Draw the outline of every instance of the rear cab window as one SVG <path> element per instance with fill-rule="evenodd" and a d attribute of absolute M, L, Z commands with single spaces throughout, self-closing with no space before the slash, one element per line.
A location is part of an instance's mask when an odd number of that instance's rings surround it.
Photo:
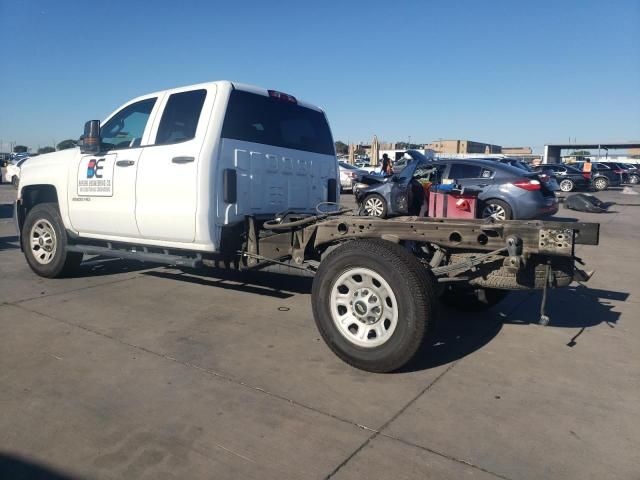
<path fill-rule="evenodd" d="M 195 90 L 171 94 L 165 106 L 156 136 L 155 145 L 165 145 L 184 142 L 195 138 L 197 127 L 207 93 L 206 89 Z"/>
<path fill-rule="evenodd" d="M 225 138 L 298 150 L 328 155 L 336 155 L 330 130 L 324 114 L 320 111 L 305 107 L 293 102 L 283 100 L 241 90 L 233 90 L 229 99 L 221 136 Z"/>

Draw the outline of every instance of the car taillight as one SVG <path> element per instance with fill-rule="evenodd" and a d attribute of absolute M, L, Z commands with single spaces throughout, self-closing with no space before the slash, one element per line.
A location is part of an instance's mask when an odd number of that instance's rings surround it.
<path fill-rule="evenodd" d="M 511 183 L 515 186 L 529 191 L 541 190 L 541 185 L 539 181 L 537 180 L 532 179 L 528 180 L 521 180 Z"/>
<path fill-rule="evenodd" d="M 297 104 L 297 102 L 296 98 L 291 95 L 281 92 L 273 90 L 268 90 L 268 93 L 271 98 L 275 98 L 281 100 L 291 103 Z"/>

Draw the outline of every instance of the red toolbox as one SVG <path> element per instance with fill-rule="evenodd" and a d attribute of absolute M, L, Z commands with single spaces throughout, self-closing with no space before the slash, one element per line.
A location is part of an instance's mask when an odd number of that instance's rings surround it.
<path fill-rule="evenodd" d="M 429 204 L 428 213 L 429 217 L 438 218 L 447 218 L 470 219 L 476 218 L 477 200 L 478 192 L 452 191 L 438 191 L 431 190 L 429 193 Z"/>

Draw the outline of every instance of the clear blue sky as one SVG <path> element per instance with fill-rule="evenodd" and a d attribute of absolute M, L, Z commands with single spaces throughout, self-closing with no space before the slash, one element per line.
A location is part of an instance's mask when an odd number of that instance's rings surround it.
<path fill-rule="evenodd" d="M 546 142 L 576 140 L 640 140 L 640 0 L 628 1 L 338 1 L 307 2 L 301 1 L 220 2 L 216 1 L 86 1 L 0 0 L 0 139 L 26 144 L 35 148 L 80 135 L 84 120 L 103 117 L 129 98 L 160 89 L 224 78 L 281 90 L 325 108 L 336 140 L 369 141 L 374 133 L 381 139 L 427 142 L 439 138 L 464 138 L 506 145 L 531 145 L 538 149 Z"/>

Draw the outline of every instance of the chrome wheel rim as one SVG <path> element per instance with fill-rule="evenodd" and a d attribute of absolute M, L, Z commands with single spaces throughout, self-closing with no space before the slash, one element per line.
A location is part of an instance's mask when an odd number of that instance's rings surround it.
<path fill-rule="evenodd" d="M 379 217 L 382 216 L 384 210 L 384 206 L 383 202 L 380 198 L 376 197 L 369 197 L 365 202 L 364 208 L 365 212 L 368 216 L 375 216 Z"/>
<path fill-rule="evenodd" d="M 360 347 L 373 348 L 384 344 L 390 339 L 396 328 L 398 321 L 398 307 L 395 295 L 392 289 L 382 276 L 369 268 L 351 268 L 342 273 L 340 277 L 334 282 L 331 289 L 330 302 L 331 315 L 334 323 L 341 335 L 351 343 Z"/>
<path fill-rule="evenodd" d="M 35 222 L 30 231 L 30 246 L 31 252 L 34 258 L 39 264 L 44 265 L 49 264 L 54 258 L 57 248 L 57 239 L 55 231 L 51 223 L 45 219 L 40 219 Z"/>
<path fill-rule="evenodd" d="M 506 220 L 506 212 L 504 208 L 499 205 L 495 204 L 489 204 L 484 207 L 482 214 L 482 218 L 487 218 L 491 217 L 497 220 Z"/>
<path fill-rule="evenodd" d="M 640 177 L 636 176 L 638 175 L 631 175 L 629 180 L 631 184 L 638 184 L 640 180 Z"/>
<path fill-rule="evenodd" d="M 598 179 L 595 181 L 595 185 L 597 189 L 601 190 L 605 188 L 606 188 L 606 181 L 602 179 Z"/>
<path fill-rule="evenodd" d="M 573 188 L 573 183 L 569 180 L 562 180 L 560 184 L 560 189 L 564 192 L 570 192 Z"/>

